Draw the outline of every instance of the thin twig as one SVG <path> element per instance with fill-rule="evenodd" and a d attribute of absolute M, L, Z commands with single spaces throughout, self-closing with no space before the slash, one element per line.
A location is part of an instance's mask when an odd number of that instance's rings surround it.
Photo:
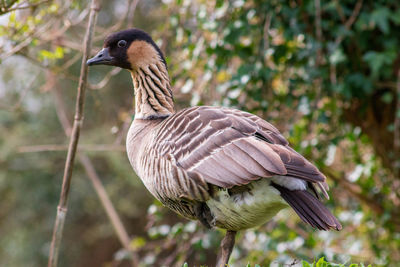
<path fill-rule="evenodd" d="M 326 167 L 321 170 L 329 177 L 329 178 L 335 181 L 345 190 L 360 201 L 361 203 L 365 204 L 378 215 L 382 214 L 384 212 L 384 208 L 378 203 L 377 204 L 376 200 L 369 197 L 362 193 L 362 190 L 360 186 L 356 184 L 349 182 L 346 178 L 342 177 L 330 168 Z"/>
<path fill-rule="evenodd" d="M 11 8 L 17 1 L 18 3 L 18 0 L 14 0 L 6 2 L 5 0 L 2 0 L 2 3 L 0 5 L 0 15 L 2 15 L 8 12 L 9 12 L 9 8 Z"/>
<path fill-rule="evenodd" d="M 340 3 L 339 1 L 335 1 L 335 2 L 337 13 L 339 16 L 342 23 L 345 23 L 346 19 L 345 15 L 342 8 L 341 9 Z"/>
<path fill-rule="evenodd" d="M 128 234 L 118 214 L 109 198 L 103 185 L 89 157 L 82 152 L 81 146 L 79 146 L 79 158 L 80 162 L 83 166 L 101 202 L 122 245 L 126 250 L 130 253 L 132 261 L 132 266 L 138 266 L 138 255 L 134 252 L 130 246 L 130 239 Z M 53 88 L 53 93 L 55 102 L 56 112 L 59 120 L 64 130 L 65 135 L 69 137 L 71 130 L 71 125 L 67 117 L 66 109 L 59 90 L 57 84 Z M 119 147 L 123 151 L 125 151 L 125 147 L 120 145 L 118 146 L 114 145 L 100 145 L 100 147 L 91 145 L 88 145 L 96 149 L 100 149 L 104 146 L 103 148 Z"/>
<path fill-rule="evenodd" d="M 45 152 L 64 151 L 68 150 L 68 145 L 52 144 L 46 144 L 42 145 L 22 146 L 17 148 L 17 153 L 30 153 Z M 105 152 L 112 151 L 125 152 L 126 150 L 125 146 L 121 145 L 107 144 L 93 145 L 95 144 L 82 144 L 78 146 L 78 150 L 80 151 L 93 152 Z"/>
<path fill-rule="evenodd" d="M 134 0 L 129 7 L 129 12 L 127 18 L 127 26 L 128 28 L 132 28 L 133 26 L 133 21 L 135 12 L 137 5 L 138 4 L 140 0 Z"/>
<path fill-rule="evenodd" d="M 323 57 L 322 44 L 323 38 L 321 22 L 321 5 L 320 0 L 315 0 L 315 33 L 318 44 L 315 61 L 315 67 L 318 71 L 323 62 Z M 319 114 L 318 109 L 318 104 L 319 104 L 322 92 L 322 83 L 323 81 L 321 77 L 316 77 L 313 82 L 315 90 L 315 98 L 311 104 L 311 109 L 313 112 L 311 116 L 311 120 L 308 126 L 307 133 L 313 133 L 314 126 Z"/>
<path fill-rule="evenodd" d="M 396 101 L 395 117 L 394 122 L 394 152 L 395 157 L 394 164 L 394 169 L 397 174 L 400 172 L 400 120 L 400 68 L 397 73 L 397 81 L 396 86 L 397 84 L 396 93 L 397 98 Z"/>
<path fill-rule="evenodd" d="M 100 200 L 116 232 L 118 238 L 125 249 L 130 253 L 132 262 L 132 266 L 138 266 L 139 262 L 139 258 L 137 254 L 133 252 L 130 243 L 130 239 L 128 234 L 120 218 L 107 194 L 95 169 L 93 165 L 88 156 L 83 153 L 79 153 L 79 158 L 81 163 L 84 167 L 85 171 L 87 175 L 91 181 Z"/>
<path fill-rule="evenodd" d="M 106 85 L 107 85 L 111 78 L 116 75 L 120 73 L 122 69 L 123 68 L 113 68 L 112 70 L 107 73 L 101 81 L 95 84 L 90 84 L 89 82 L 89 88 L 95 90 L 101 89 L 102 88 Z"/>
<path fill-rule="evenodd" d="M 57 208 L 57 214 L 55 222 L 49 256 L 48 267 L 56 267 L 58 262 L 58 256 L 60 248 L 64 224 L 67 212 L 67 206 L 71 180 L 76 152 L 79 139 L 80 131 L 83 120 L 83 112 L 85 97 L 85 92 L 87 77 L 87 67 L 86 62 L 88 59 L 92 41 L 93 34 L 98 12 L 100 8 L 99 0 L 92 0 L 90 6 L 90 12 L 88 25 L 84 41 L 84 52 L 81 65 L 80 81 L 79 79 L 75 114 L 73 126 L 65 167 L 59 204 Z"/>
<path fill-rule="evenodd" d="M 129 112 L 129 116 L 126 117 L 124 121 L 122 126 L 118 133 L 116 138 L 114 142 L 114 145 L 118 145 L 122 144 L 123 139 L 126 137 L 128 131 L 131 124 L 132 118 L 132 114 L 134 114 L 134 111 L 132 110 L 130 111 Z"/>
<path fill-rule="evenodd" d="M 322 50 L 320 46 L 322 45 L 322 41 L 323 37 L 322 33 L 321 12 L 321 7 L 320 0 L 315 0 L 315 32 L 317 41 L 319 42 L 319 46 L 317 50 L 317 56 L 316 60 L 317 68 L 322 62 Z"/>
<path fill-rule="evenodd" d="M 362 6 L 363 2 L 363 0 L 358 0 L 353 10 L 351 15 L 347 21 L 346 20 L 344 27 L 345 25 L 346 30 L 350 30 L 351 26 L 353 25 L 357 18 Z M 342 42 L 344 38 L 344 34 L 342 34 L 338 36 L 335 41 L 335 45 L 336 47 Z"/>
<path fill-rule="evenodd" d="M 45 0 L 40 2 L 34 3 L 25 2 L 20 4 L 15 7 L 6 9 L 5 11 L 1 10 L 1 12 L 0 14 L 8 13 L 9 12 L 18 10 L 31 8 L 39 6 L 39 5 L 47 3 L 53 1 L 51 0 Z"/>
<path fill-rule="evenodd" d="M 129 8 L 130 5 L 131 7 L 131 0 L 128 0 L 126 4 L 126 5 L 128 8 L 125 9 L 125 13 L 121 16 L 119 20 L 110 27 L 108 28 L 102 28 L 100 25 L 98 28 L 100 34 L 96 35 L 95 40 L 94 38 L 95 41 L 102 40 L 111 32 L 117 31 L 119 29 L 124 25 L 125 19 L 128 18 L 129 14 L 130 11 L 133 17 L 136 6 L 134 2 L 132 10 Z"/>
<path fill-rule="evenodd" d="M 0 61 L 2 61 L 6 59 L 8 57 L 15 54 L 30 44 L 35 37 L 44 32 L 48 32 L 49 28 L 53 25 L 53 21 L 49 21 L 40 28 L 38 29 L 36 29 L 36 31 L 31 33 L 31 35 L 27 37 L 24 37 L 24 40 L 22 41 L 17 45 L 8 51 L 2 54 L 0 54 Z"/>
<path fill-rule="evenodd" d="M 262 52 L 263 52 L 264 61 L 267 65 L 268 57 L 268 55 L 264 53 L 266 53 L 270 46 L 270 43 L 269 38 L 270 40 L 269 32 L 271 24 L 271 20 L 272 16 L 270 12 L 269 11 L 266 15 L 265 21 L 263 29 L 263 48 Z"/>

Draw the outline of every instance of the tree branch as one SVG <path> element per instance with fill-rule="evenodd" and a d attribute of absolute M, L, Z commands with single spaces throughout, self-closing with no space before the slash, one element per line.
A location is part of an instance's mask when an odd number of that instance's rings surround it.
<path fill-rule="evenodd" d="M 22 146 L 17 148 L 17 152 L 20 153 L 28 153 L 45 152 L 64 151 L 68 150 L 68 146 L 67 145 L 53 144 L 44 144 L 44 145 Z M 126 150 L 125 146 L 121 145 L 111 144 L 83 144 L 78 146 L 78 150 L 81 151 L 92 152 L 96 152 L 115 151 L 122 152 L 126 151 Z"/>
<path fill-rule="evenodd" d="M 79 153 L 79 158 L 81 163 L 84 167 L 85 171 L 87 175 L 91 181 L 100 200 L 111 222 L 119 240 L 125 249 L 130 253 L 132 262 L 132 266 L 138 266 L 139 262 L 139 258 L 137 254 L 133 251 L 130 245 L 130 239 L 128 234 L 120 218 L 107 194 L 95 169 L 93 165 L 88 156 L 83 153 Z"/>
<path fill-rule="evenodd" d="M 394 167 L 395 173 L 399 173 L 400 167 L 400 115 L 400 68 L 397 73 L 396 94 L 397 98 L 396 101 L 396 105 L 394 123 L 394 155 L 395 153 Z"/>
<path fill-rule="evenodd" d="M 357 18 L 362 6 L 363 2 L 363 0 L 358 0 L 355 6 L 351 15 L 347 21 L 346 20 L 344 27 L 345 25 L 346 30 L 350 30 L 351 26 L 353 25 Z M 337 37 L 335 41 L 335 45 L 336 47 L 343 41 L 344 37 L 344 35 L 342 34 Z"/>
<path fill-rule="evenodd" d="M 90 84 L 89 82 L 89 88 L 92 89 L 97 90 L 103 88 L 109 82 L 111 78 L 121 72 L 122 68 L 113 68 L 112 70 L 107 73 L 101 81 L 95 84 Z"/>
<path fill-rule="evenodd" d="M 67 208 L 68 198 L 74 163 L 81 128 L 83 121 L 83 111 L 85 99 L 85 93 L 87 77 L 87 67 L 86 62 L 88 59 L 92 41 L 93 34 L 98 12 L 100 8 L 99 0 L 92 0 L 90 6 L 90 12 L 88 25 L 84 41 L 84 52 L 81 65 L 81 70 L 77 96 L 75 115 L 65 167 L 63 180 L 59 203 L 57 208 L 57 212 L 49 255 L 48 266 L 53 267 L 57 266 L 59 252 L 62 238 L 63 228 L 67 212 Z"/>
<path fill-rule="evenodd" d="M 80 151 L 79 156 L 80 162 L 83 166 L 104 208 L 118 237 L 123 247 L 130 253 L 132 260 L 132 266 L 138 266 L 138 255 L 130 248 L 130 238 L 118 214 L 109 198 L 103 185 L 89 157 Z M 71 130 L 71 126 L 67 116 L 66 109 L 57 85 L 53 87 L 55 101 L 55 105 L 58 118 L 64 130 L 65 136 L 70 136 Z M 88 145 L 88 148 L 95 149 L 95 151 L 102 151 L 118 148 L 122 151 L 125 151 L 125 147 L 120 145 Z M 80 145 L 78 150 L 82 151 Z"/>
<path fill-rule="evenodd" d="M 127 18 L 127 26 L 128 28 L 132 28 L 133 26 L 133 21 L 135 12 L 134 11 L 136 10 L 137 4 L 138 4 L 140 0 L 133 0 L 133 2 L 131 2 L 128 9 L 129 11 Z"/>
<path fill-rule="evenodd" d="M 0 14 L 8 13 L 9 12 L 18 10 L 31 8 L 39 6 L 39 5 L 51 2 L 53 0 L 44 0 L 36 3 L 32 3 L 26 2 L 20 4 L 15 7 L 13 7 L 6 9 L 3 12 L 3 8 L 1 8 Z"/>
<path fill-rule="evenodd" d="M 321 5 L 320 0 L 314 0 L 315 10 L 315 34 L 318 44 L 316 52 L 315 63 L 315 67 L 318 71 L 323 63 L 323 51 L 322 49 L 323 37 L 321 21 Z M 313 84 L 315 89 L 315 99 L 310 103 L 311 108 L 310 108 L 313 112 L 311 115 L 311 120 L 307 127 L 308 133 L 312 133 L 317 119 L 319 114 L 318 109 L 318 104 L 319 104 L 322 92 L 322 85 L 323 81 L 321 76 L 314 78 Z"/>
<path fill-rule="evenodd" d="M 336 173 L 330 168 L 323 168 L 323 172 L 327 174 L 328 177 L 335 181 L 343 188 L 354 197 L 360 201 L 361 203 L 365 204 L 372 210 L 377 214 L 381 214 L 384 212 L 384 208 L 380 205 L 373 199 L 367 196 L 362 193 L 362 190 L 359 185 L 349 182 L 346 178 L 342 177 Z"/>

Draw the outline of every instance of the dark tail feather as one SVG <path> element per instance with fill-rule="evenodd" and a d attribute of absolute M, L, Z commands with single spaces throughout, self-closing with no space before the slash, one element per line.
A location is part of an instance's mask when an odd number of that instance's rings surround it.
<path fill-rule="evenodd" d="M 339 222 L 323 204 L 309 192 L 304 190 L 290 190 L 284 187 L 280 186 L 276 184 L 272 184 L 280 193 L 282 197 L 295 211 L 298 215 L 303 221 L 320 230 L 328 230 L 333 229 L 340 230 L 343 228 Z"/>

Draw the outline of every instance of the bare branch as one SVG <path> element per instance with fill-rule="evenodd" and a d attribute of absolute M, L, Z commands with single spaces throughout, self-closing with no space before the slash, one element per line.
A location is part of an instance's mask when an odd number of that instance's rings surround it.
<path fill-rule="evenodd" d="M 9 12 L 10 8 L 19 0 L 14 0 L 7 2 L 3 0 L 0 5 L 0 15 L 2 15 Z"/>
<path fill-rule="evenodd" d="M 39 73 L 35 75 L 34 76 L 27 84 L 20 94 L 18 99 L 14 105 L 13 106 L 9 106 L 6 104 L 2 104 L 1 109 L 4 109 L 8 111 L 13 112 L 19 109 L 22 103 L 28 92 L 36 81 L 39 76 Z"/>
<path fill-rule="evenodd" d="M 81 126 L 83 122 L 83 112 L 85 97 L 85 91 L 87 76 L 87 67 L 86 62 L 88 59 L 92 41 L 93 34 L 98 12 L 100 8 L 99 0 L 92 0 L 90 6 L 90 12 L 88 25 L 83 44 L 84 44 L 84 52 L 81 65 L 81 69 L 76 105 L 75 115 L 65 167 L 62 187 L 59 204 L 57 209 L 57 213 L 50 250 L 48 265 L 50 267 L 56 267 L 58 262 L 58 256 L 60 248 L 64 224 L 67 212 L 67 208 L 68 198 L 74 163 L 80 132 Z"/>
<path fill-rule="evenodd" d="M 322 46 L 323 36 L 321 22 L 321 5 L 320 0 L 314 0 L 315 8 L 315 33 L 318 44 L 315 61 L 315 68 L 318 69 L 323 63 L 323 53 Z M 318 104 L 319 104 L 322 92 L 322 83 L 323 81 L 321 77 L 316 77 L 313 82 L 315 90 L 315 98 L 311 104 L 311 109 L 313 112 L 311 117 L 311 121 L 308 125 L 308 132 L 312 134 L 318 115 Z"/>
<path fill-rule="evenodd" d="M 378 214 L 382 214 L 384 212 L 384 208 L 375 201 L 362 193 L 362 190 L 359 185 L 349 182 L 346 178 L 342 177 L 329 168 L 325 168 L 324 167 L 323 172 L 327 174 L 328 177 L 334 180 L 344 189 L 354 197 L 358 199 L 361 203 L 367 204 L 368 207 L 376 213 Z"/>
<path fill-rule="evenodd" d="M 9 8 L 1 8 L 0 14 L 4 14 L 13 11 L 18 10 L 31 8 L 36 7 L 43 4 L 51 2 L 53 0 L 44 0 L 36 3 L 32 3 L 26 2 L 20 4 L 15 7 Z"/>
<path fill-rule="evenodd" d="M 358 0 L 352 13 L 348 20 L 344 23 L 346 24 L 344 25 L 347 30 L 349 30 L 356 20 L 361 9 L 363 2 L 363 0 Z M 343 41 L 344 37 L 343 33 L 342 35 L 340 35 L 336 38 L 335 43 L 336 47 Z"/>
<path fill-rule="evenodd" d="M 140 0 L 134 0 L 133 3 L 131 3 L 128 9 L 129 9 L 129 12 L 127 18 L 127 24 L 128 28 L 132 28 L 133 27 L 133 23 L 135 11 L 138 3 L 139 3 Z"/>
<path fill-rule="evenodd" d="M 100 200 L 114 228 L 121 243 L 126 250 L 129 251 L 132 258 L 132 266 L 138 266 L 139 262 L 139 258 L 137 254 L 132 251 L 130 244 L 130 239 L 128 234 L 120 218 L 107 194 L 93 165 L 87 155 L 80 153 L 79 158 L 82 165 L 83 165 L 87 175 L 91 181 Z"/>
<path fill-rule="evenodd" d="M 397 97 L 396 102 L 395 116 L 394 123 L 394 150 L 395 154 L 394 167 L 396 173 L 399 173 L 400 169 L 400 118 L 400 68 L 397 73 L 396 94 Z"/>
<path fill-rule="evenodd" d="M 269 11 L 266 15 L 263 31 L 263 51 L 264 53 L 269 49 L 270 45 L 269 38 L 270 38 L 269 34 L 269 30 L 270 30 L 272 16 L 270 12 Z M 268 59 L 265 55 L 264 58 L 265 64 Z"/>
<path fill-rule="evenodd" d="M 132 19 L 136 8 L 136 7 L 138 0 L 134 0 L 134 2 L 132 6 L 132 9 L 130 8 L 132 0 L 128 0 L 127 3 L 127 7 L 129 8 L 126 8 L 125 12 L 116 23 L 115 22 L 113 26 L 107 28 L 99 27 L 98 28 L 100 34 L 97 35 L 94 40 L 96 41 L 101 40 L 102 40 L 111 32 L 113 32 L 119 30 L 125 22 L 126 18 L 128 18 L 129 13 L 131 12 Z M 136 1 L 136 5 L 135 3 Z"/>
<path fill-rule="evenodd" d="M 128 131 L 131 124 L 132 118 L 131 114 L 135 113 L 134 112 L 132 109 L 129 113 L 130 115 L 126 118 L 125 119 L 120 131 L 119 132 L 114 142 L 115 145 L 120 145 L 127 134 L 127 130 Z"/>
<path fill-rule="evenodd" d="M 320 0 L 315 0 L 315 23 L 316 39 L 320 42 L 322 42 L 323 37 L 322 34 L 321 17 L 321 7 Z M 318 51 L 317 52 L 318 54 Z"/>
<path fill-rule="evenodd" d="M 138 255 L 134 252 L 130 246 L 130 238 L 109 198 L 91 161 L 86 155 L 79 153 L 79 159 L 92 183 L 95 190 L 104 208 L 123 247 L 130 253 L 132 261 L 132 266 L 138 266 Z M 56 110 L 59 119 L 67 136 L 69 136 L 71 131 L 71 127 L 62 96 L 57 86 L 53 86 L 53 91 L 56 104 Z M 79 149 L 84 149 L 90 151 L 125 151 L 126 147 L 119 144 L 113 145 L 85 145 L 79 146 Z M 113 75 L 117 74 L 121 70 L 115 69 L 118 71 L 113 71 L 101 82 L 103 87 Z M 71 64 L 72 60 L 65 65 Z M 56 69 L 57 74 L 60 70 Z M 47 147 L 47 149 L 51 149 L 51 147 Z M 60 149 L 60 146 L 55 148 Z"/>
<path fill-rule="evenodd" d="M 114 76 L 121 72 L 122 69 L 120 68 L 113 68 L 112 70 L 108 72 L 100 82 L 96 84 L 90 84 L 89 82 L 89 88 L 92 89 L 97 90 L 103 88 L 107 83 L 108 85 L 109 80 Z"/>
<path fill-rule="evenodd" d="M 65 151 L 68 149 L 68 145 L 52 144 L 43 144 L 45 145 L 40 145 L 24 146 L 18 147 L 17 150 L 18 153 L 29 153 L 46 152 Z M 126 150 L 125 146 L 121 145 L 107 144 L 93 145 L 95 144 L 82 144 L 78 146 L 78 149 L 81 153 L 81 151 L 92 152 L 103 152 L 112 151 L 125 152 Z"/>
<path fill-rule="evenodd" d="M 83 166 L 101 202 L 122 245 L 130 254 L 132 259 L 132 266 L 138 266 L 138 255 L 130 248 L 130 239 L 117 212 L 112 204 L 91 161 L 85 154 L 79 153 L 80 162 Z M 59 90 L 58 91 L 58 86 L 54 86 L 53 90 L 54 94 L 56 111 L 59 120 L 65 132 L 66 136 L 70 136 L 71 129 L 71 125 L 67 117 L 66 109 Z M 125 151 L 125 146 L 117 145 L 81 145 L 77 148 L 82 152 L 82 148 L 87 148 L 92 151 L 98 151 L 115 150 Z"/>

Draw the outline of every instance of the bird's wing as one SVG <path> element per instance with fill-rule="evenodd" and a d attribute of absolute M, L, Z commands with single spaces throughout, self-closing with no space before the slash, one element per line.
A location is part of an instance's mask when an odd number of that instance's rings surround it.
<path fill-rule="evenodd" d="M 249 113 L 233 109 L 203 106 L 185 109 L 164 121 L 157 134 L 155 144 L 159 154 L 173 159 L 177 165 L 187 171 L 199 173 L 204 179 L 208 183 L 225 188 L 246 184 L 261 177 L 284 177 L 304 180 L 308 182 L 319 184 L 323 188 L 325 184 L 325 176 L 302 156 L 288 146 L 288 142 L 275 127 L 258 117 Z"/>

